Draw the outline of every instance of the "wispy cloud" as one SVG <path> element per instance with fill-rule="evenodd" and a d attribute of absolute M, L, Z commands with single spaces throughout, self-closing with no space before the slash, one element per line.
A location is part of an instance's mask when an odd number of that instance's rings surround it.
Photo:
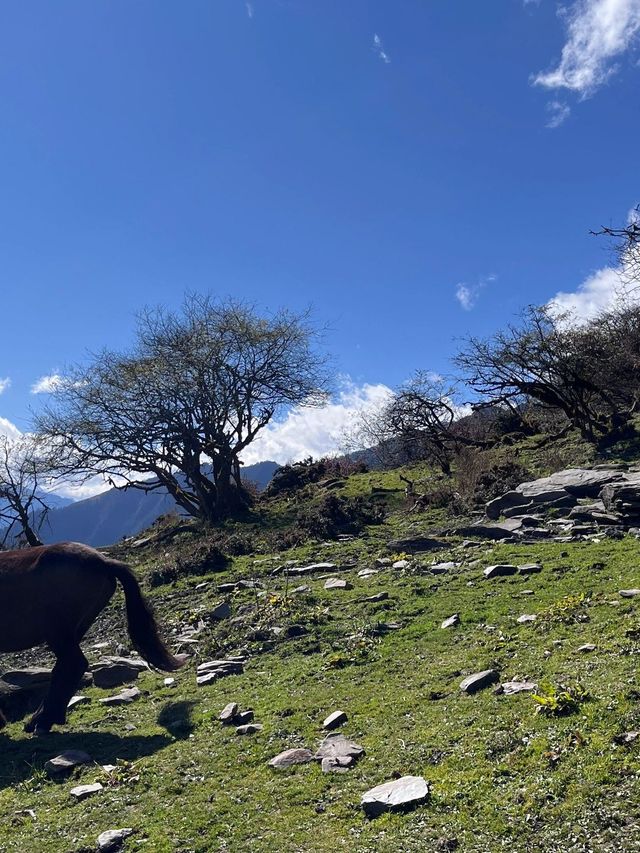
<path fill-rule="evenodd" d="M 391 60 L 389 54 L 385 51 L 384 46 L 382 40 L 378 34 L 374 34 L 373 41 L 373 49 L 376 53 L 379 58 L 386 64 L 390 64 Z"/>
<path fill-rule="evenodd" d="M 6 418 L 0 417 L 0 436 L 5 436 L 12 440 L 18 439 L 22 434 L 20 430 L 10 421 Z"/>
<path fill-rule="evenodd" d="M 31 394 L 51 393 L 58 389 L 64 380 L 61 375 L 57 373 L 53 373 L 53 374 L 42 376 L 31 386 Z"/>
<path fill-rule="evenodd" d="M 342 443 L 344 431 L 353 424 L 354 417 L 363 410 L 369 409 L 376 410 L 391 397 L 392 391 L 384 384 L 358 386 L 345 379 L 343 388 L 334 400 L 322 408 L 306 408 L 301 406 L 293 408 L 282 421 L 269 425 L 244 452 L 243 459 L 246 465 L 265 460 L 273 460 L 282 464 L 311 456 L 315 458 L 338 453 Z"/>
<path fill-rule="evenodd" d="M 481 292 L 487 284 L 495 280 L 497 275 L 491 274 L 479 279 L 477 283 L 470 285 L 464 281 L 457 284 L 456 289 L 455 296 L 461 307 L 466 311 L 472 310 L 475 306 L 479 298 Z"/>
<path fill-rule="evenodd" d="M 571 7 L 561 10 L 566 23 L 567 37 L 559 64 L 550 71 L 538 73 L 532 80 L 534 84 L 550 89 L 569 89 L 584 99 L 600 88 L 617 69 L 614 61 L 634 46 L 636 36 L 640 30 L 640 0 L 576 0 Z"/>
<path fill-rule="evenodd" d="M 0 394 L 1 394 L 8 389 L 11 385 L 11 378 L 7 377 L 3 379 L 0 379 Z"/>
<path fill-rule="evenodd" d="M 250 2 L 246 2 L 245 5 L 246 10 L 247 14 L 250 19 L 253 19 L 254 15 L 254 7 L 252 3 Z"/>
<path fill-rule="evenodd" d="M 546 108 L 548 116 L 546 127 L 553 129 L 557 128 L 563 124 L 569 116 L 571 112 L 571 108 L 566 103 L 554 100 L 547 103 Z"/>

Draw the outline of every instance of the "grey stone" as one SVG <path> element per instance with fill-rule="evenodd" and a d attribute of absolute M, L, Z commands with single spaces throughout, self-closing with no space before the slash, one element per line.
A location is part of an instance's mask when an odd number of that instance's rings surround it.
<path fill-rule="evenodd" d="M 225 724 L 233 721 L 239 710 L 238 703 L 232 702 L 226 705 L 219 715 L 218 719 Z"/>
<path fill-rule="evenodd" d="M 222 601 L 213 608 L 209 615 L 211 619 L 218 621 L 226 619 L 230 617 L 232 612 L 230 603 L 227 601 Z"/>
<path fill-rule="evenodd" d="M 254 718 L 254 712 L 252 709 L 248 709 L 237 713 L 234 720 L 237 724 L 247 724 L 251 722 Z"/>
<path fill-rule="evenodd" d="M 416 536 L 414 537 L 402 538 L 389 541 L 386 546 L 390 552 L 399 553 L 405 552 L 410 554 L 427 551 L 434 550 L 445 547 L 445 543 L 430 537 L 424 536 Z"/>
<path fill-rule="evenodd" d="M 344 579 L 336 578 L 330 578 L 324 582 L 324 590 L 343 589 L 352 589 L 352 584 Z"/>
<path fill-rule="evenodd" d="M 452 616 L 444 620 L 441 624 L 441 628 L 444 629 L 456 626 L 460 624 L 460 618 L 458 614 L 453 614 Z"/>
<path fill-rule="evenodd" d="M 518 567 L 518 574 L 526 576 L 528 575 L 540 573 L 542 570 L 542 565 L 535 563 L 530 564 L 525 564 Z"/>
<path fill-rule="evenodd" d="M 57 777 L 65 775 L 71 772 L 76 766 L 92 763 L 92 759 L 87 753 L 77 750 L 69 750 L 58 755 L 46 762 L 44 766 L 46 773 L 51 777 Z"/>
<path fill-rule="evenodd" d="M 411 776 L 404 776 L 399 779 L 379 785 L 367 791 L 361 798 L 361 805 L 368 817 L 375 817 L 387 811 L 405 809 L 425 802 L 430 797 L 430 786 L 423 777 Z"/>
<path fill-rule="evenodd" d="M 596 645 L 592 643 L 586 643 L 577 648 L 577 651 L 583 653 L 589 653 L 596 650 Z"/>
<path fill-rule="evenodd" d="M 499 674 L 496 670 L 491 669 L 472 674 L 466 677 L 460 684 L 460 689 L 468 694 L 473 694 L 487 687 L 499 680 Z"/>
<path fill-rule="evenodd" d="M 248 723 L 237 726 L 235 730 L 237 735 L 248 735 L 260 732 L 263 728 L 262 724 L 252 723 Z"/>
<path fill-rule="evenodd" d="M 133 833 L 133 828 L 121 828 L 119 829 L 107 830 L 99 835 L 97 841 L 97 848 L 100 853 L 117 853 L 122 850 L 125 839 Z"/>
<path fill-rule="evenodd" d="M 486 567 L 483 571 L 483 574 L 486 579 L 492 579 L 496 577 L 515 575 L 518 571 L 517 566 L 508 564 L 497 564 Z"/>
<path fill-rule="evenodd" d="M 96 687 L 108 689 L 132 682 L 137 679 L 141 669 L 138 665 L 123 658 L 123 659 L 105 661 L 98 663 L 92 667 L 93 679 Z M 148 669 L 145 663 L 144 669 Z"/>
<path fill-rule="evenodd" d="M 138 687 L 124 688 L 119 694 L 102 699 L 98 701 L 105 706 L 118 706 L 131 703 L 138 700 L 142 694 Z"/>
<path fill-rule="evenodd" d="M 513 695 L 522 692 L 530 692 L 537 689 L 537 684 L 529 681 L 510 681 L 502 683 L 501 687 L 504 695 Z"/>
<path fill-rule="evenodd" d="M 640 595 L 640 589 L 634 588 L 633 589 L 619 590 L 619 595 L 624 598 L 631 598 Z"/>
<path fill-rule="evenodd" d="M 403 559 L 397 561 L 392 564 L 392 569 L 404 569 L 408 568 L 411 564 L 410 560 Z"/>
<path fill-rule="evenodd" d="M 318 761 L 324 758 L 332 758 L 349 757 L 356 759 L 364 754 L 364 748 L 358 744 L 339 733 L 334 733 L 326 736 L 320 744 L 316 752 L 315 757 Z"/>
<path fill-rule="evenodd" d="M 90 697 L 83 695 L 74 695 L 69 701 L 67 705 L 67 709 L 68 711 L 80 705 L 85 704 L 89 704 L 91 701 Z"/>
<path fill-rule="evenodd" d="M 314 760 L 314 755 L 310 750 L 303 748 L 294 748 L 283 751 L 268 761 L 269 765 L 275 768 L 282 768 L 291 766 L 297 764 L 307 763 Z"/>
<path fill-rule="evenodd" d="M 516 621 L 521 624 L 523 624 L 535 621 L 537 618 L 537 614 L 523 614 L 518 617 Z"/>
<path fill-rule="evenodd" d="M 103 790 L 103 785 L 97 781 L 96 783 L 77 786 L 70 790 L 70 795 L 74 797 L 78 802 L 85 799 L 93 794 Z"/>
<path fill-rule="evenodd" d="M 337 568 L 337 564 L 330 562 L 320 562 L 301 567 L 297 566 L 285 567 L 285 574 L 295 576 L 299 576 L 323 572 L 332 571 Z"/>
<path fill-rule="evenodd" d="M 346 713 L 338 709 L 328 716 L 323 722 L 323 729 L 332 730 L 346 723 L 348 719 Z"/>

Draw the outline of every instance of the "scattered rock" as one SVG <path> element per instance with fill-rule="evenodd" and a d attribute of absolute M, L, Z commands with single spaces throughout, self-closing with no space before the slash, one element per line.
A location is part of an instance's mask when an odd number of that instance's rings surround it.
<path fill-rule="evenodd" d="M 537 619 L 537 614 L 523 614 L 518 617 L 516 621 L 521 624 L 532 622 Z"/>
<path fill-rule="evenodd" d="M 444 629 L 456 626 L 460 624 L 460 618 L 458 614 L 453 614 L 452 616 L 444 620 L 441 624 L 441 628 Z"/>
<path fill-rule="evenodd" d="M 386 548 L 393 553 L 401 553 L 405 552 L 410 554 L 444 548 L 447 544 L 441 541 L 425 536 L 415 536 L 417 537 L 404 538 L 392 540 L 386 544 Z"/>
<path fill-rule="evenodd" d="M 338 710 L 328 716 L 323 722 L 323 728 L 327 730 L 332 730 L 346 723 L 348 718 L 345 712 Z"/>
<path fill-rule="evenodd" d="M 379 570 L 369 568 L 358 571 L 357 576 L 365 579 L 369 578 L 379 573 Z"/>
<path fill-rule="evenodd" d="M 89 704 L 91 701 L 90 697 L 83 695 L 74 695 L 69 701 L 67 708 L 68 711 L 80 705 L 85 704 Z"/>
<path fill-rule="evenodd" d="M 238 703 L 232 702 L 227 704 L 219 715 L 218 719 L 222 722 L 226 724 L 232 722 L 236 716 L 239 710 Z"/>
<path fill-rule="evenodd" d="M 263 728 L 262 724 L 254 723 L 248 723 L 237 726 L 235 731 L 237 735 L 248 735 L 260 732 Z"/>
<path fill-rule="evenodd" d="M 44 768 L 47 774 L 51 777 L 59 777 L 70 773 L 75 767 L 86 764 L 92 763 L 92 759 L 87 753 L 77 750 L 70 750 L 56 756 L 45 763 Z"/>
<path fill-rule="evenodd" d="M 411 561 L 404 559 L 396 561 L 392 564 L 392 569 L 406 569 L 411 565 Z"/>
<path fill-rule="evenodd" d="M 518 572 L 518 568 L 514 565 L 506 564 L 497 564 L 486 567 L 483 572 L 484 578 L 491 579 L 497 577 L 508 576 L 516 574 Z"/>
<path fill-rule="evenodd" d="M 101 661 L 92 667 L 93 680 L 96 687 L 109 689 L 129 683 L 137 679 L 140 672 L 149 668 L 145 661 L 141 661 L 142 667 L 135 659 L 120 658 Z"/>
<path fill-rule="evenodd" d="M 472 674 L 466 677 L 460 684 L 460 689 L 468 694 L 473 694 L 485 688 L 499 680 L 499 674 L 496 670 L 491 669 Z"/>
<path fill-rule="evenodd" d="M 368 817 L 375 817 L 387 811 L 406 809 L 425 802 L 430 796 L 430 786 L 423 777 L 411 776 L 404 776 L 399 779 L 382 784 L 367 791 L 361 798 L 361 805 Z"/>
<path fill-rule="evenodd" d="M 389 593 L 385 591 L 380 592 L 371 596 L 360 599 L 361 602 L 369 602 L 374 603 L 389 599 Z"/>
<path fill-rule="evenodd" d="M 577 648 L 577 651 L 583 653 L 589 653 L 595 651 L 596 645 L 592 643 L 586 643 Z"/>
<path fill-rule="evenodd" d="M 294 748 L 283 751 L 268 761 L 269 765 L 275 768 L 283 768 L 298 764 L 308 763 L 314 760 L 314 755 L 310 750 L 303 748 Z"/>
<path fill-rule="evenodd" d="M 621 745 L 629 745 L 636 741 L 640 736 L 640 731 L 629 731 L 615 737 L 613 741 Z"/>
<path fill-rule="evenodd" d="M 238 725 L 242 725 L 250 723 L 254 718 L 254 712 L 251 708 L 241 712 L 236 713 L 234 720 Z"/>
<path fill-rule="evenodd" d="M 635 589 L 619 590 L 619 595 L 624 598 L 631 598 L 640 595 L 640 589 L 634 588 Z"/>
<path fill-rule="evenodd" d="M 340 734 L 330 734 L 322 741 L 314 758 L 321 761 L 322 772 L 327 773 L 333 772 L 344 773 L 364 752 L 363 747 Z"/>
<path fill-rule="evenodd" d="M 230 603 L 225 600 L 216 605 L 209 614 L 209 617 L 213 620 L 220 621 L 230 617 L 232 612 Z"/>
<path fill-rule="evenodd" d="M 103 790 L 103 785 L 97 781 L 96 783 L 77 786 L 70 790 L 70 795 L 74 797 L 78 802 L 85 799 L 93 794 Z"/>
<path fill-rule="evenodd" d="M 175 678 L 171 677 L 168 677 L 163 680 L 163 686 L 168 687 L 169 687 L 175 684 Z"/>
<path fill-rule="evenodd" d="M 338 566 L 334 563 L 328 562 L 321 562 L 302 567 L 296 566 L 285 567 L 284 574 L 298 576 L 321 572 L 334 571 Z"/>
<path fill-rule="evenodd" d="M 241 674 L 244 669 L 244 659 L 238 658 L 229 658 L 206 662 L 199 665 L 196 672 L 196 682 L 198 686 L 205 686 L 223 677 L 236 674 Z"/>
<path fill-rule="evenodd" d="M 340 589 L 352 589 L 352 584 L 344 579 L 336 578 L 330 578 L 325 581 L 324 588 L 325 590 Z"/>
<path fill-rule="evenodd" d="M 524 681 L 509 681 L 501 684 L 502 692 L 505 695 L 513 695 L 522 692 L 530 692 L 537 689 L 537 684 L 532 682 Z"/>
<path fill-rule="evenodd" d="M 525 576 L 540 573 L 542 570 L 542 565 L 535 563 L 530 564 L 525 564 L 518 567 L 518 574 Z"/>
<path fill-rule="evenodd" d="M 106 706 L 117 706 L 131 703 L 138 700 L 142 694 L 140 690 L 136 687 L 129 688 L 125 688 L 118 694 L 99 700 L 100 703 Z"/>
<path fill-rule="evenodd" d="M 133 833 L 133 828 L 121 828 L 106 831 L 100 834 L 97 840 L 97 848 L 100 853 L 119 853 L 123 846 L 125 839 Z"/>

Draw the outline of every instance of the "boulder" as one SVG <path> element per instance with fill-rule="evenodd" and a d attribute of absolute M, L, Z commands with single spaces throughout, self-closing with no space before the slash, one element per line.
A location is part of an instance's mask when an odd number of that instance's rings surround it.
<path fill-rule="evenodd" d="M 514 575 L 518 573 L 518 567 L 510 564 L 497 564 L 486 567 L 483 571 L 483 574 L 486 579 L 491 579 L 498 577 Z"/>
<path fill-rule="evenodd" d="M 499 680 L 499 674 L 496 670 L 491 669 L 472 674 L 466 677 L 459 685 L 461 690 L 468 694 L 473 694 L 487 687 Z"/>
<path fill-rule="evenodd" d="M 92 763 L 92 758 L 85 752 L 78 750 L 70 750 L 56 756 L 45 763 L 44 767 L 46 774 L 52 778 L 56 778 L 67 775 L 77 766 Z"/>
<path fill-rule="evenodd" d="M 283 751 L 268 761 L 269 765 L 278 769 L 288 767 L 297 764 L 307 763 L 314 760 L 314 755 L 310 750 L 303 748 L 294 748 Z"/>

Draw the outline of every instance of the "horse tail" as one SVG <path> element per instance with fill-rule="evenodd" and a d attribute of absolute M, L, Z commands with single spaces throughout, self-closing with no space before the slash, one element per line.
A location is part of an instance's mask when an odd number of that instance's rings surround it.
<path fill-rule="evenodd" d="M 159 669 L 166 671 L 173 671 L 183 666 L 185 660 L 175 656 L 170 652 L 160 636 L 157 623 L 151 606 L 142 594 L 139 583 L 134 573 L 128 565 L 119 561 L 105 558 L 106 563 L 110 571 L 120 583 L 124 590 L 129 635 L 135 648 L 147 662 Z"/>

